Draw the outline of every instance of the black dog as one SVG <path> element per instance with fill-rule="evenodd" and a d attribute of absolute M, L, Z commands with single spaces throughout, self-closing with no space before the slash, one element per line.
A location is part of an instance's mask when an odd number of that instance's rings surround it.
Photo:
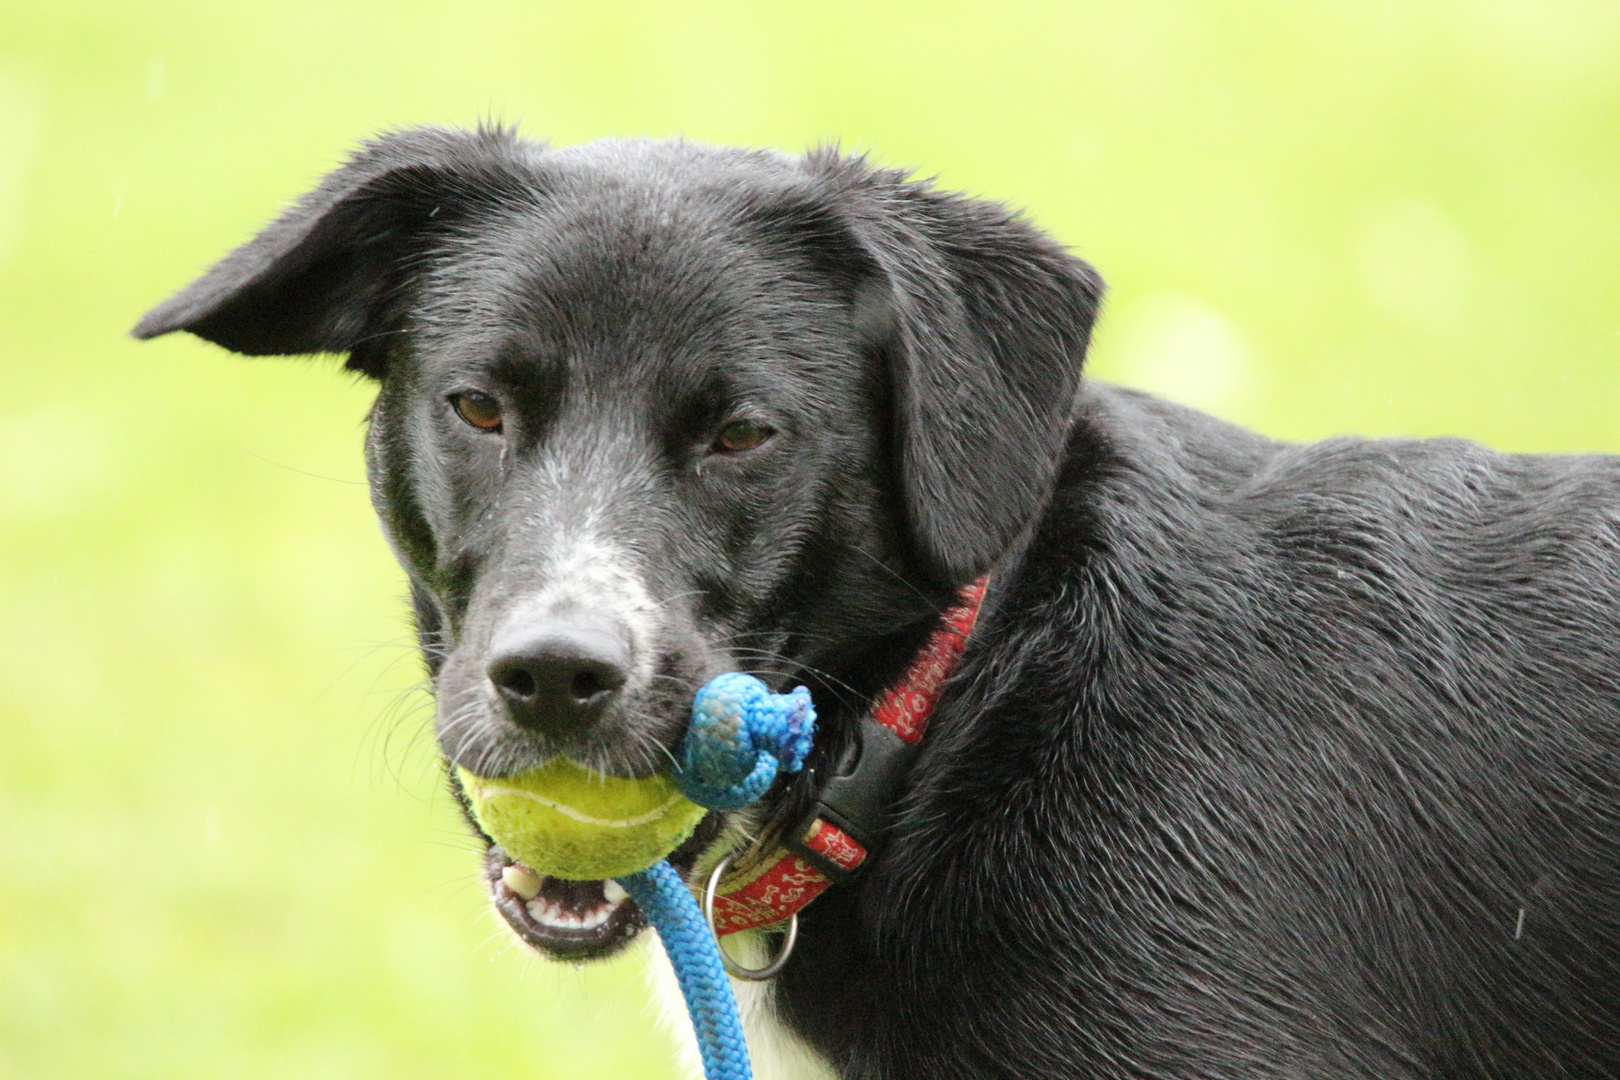
<path fill-rule="evenodd" d="M 900 675 L 961 586 L 988 571 L 992 583 L 975 632 L 908 778 L 887 843 L 861 875 L 804 910 L 799 946 L 775 986 L 776 1015 L 846 1077 L 1417 1078 L 1620 1077 L 1620 466 L 1614 458 L 1505 456 L 1456 440 L 1278 443 L 1162 401 L 1078 379 L 1102 284 L 1091 269 L 1009 212 L 826 152 L 801 159 L 672 143 L 610 143 L 553 151 L 500 132 L 415 131 L 384 138 L 136 328 L 142 338 L 182 328 L 245 354 L 336 352 L 381 383 L 367 444 L 375 503 L 410 580 L 446 758 L 484 774 L 514 772 L 560 752 L 621 775 L 654 771 L 681 734 L 692 691 L 715 672 L 741 668 L 812 688 L 822 715 L 821 759 L 840 753 L 869 702 Z M 611 952 L 641 927 L 631 905 L 600 883 L 545 882 L 530 903 L 500 882 L 507 860 L 491 849 L 490 884 L 513 929 L 541 949 L 574 958 Z M 781 789 L 754 828 L 790 818 L 816 797 L 813 778 Z M 679 854 L 682 866 L 737 841 L 714 820 Z"/>

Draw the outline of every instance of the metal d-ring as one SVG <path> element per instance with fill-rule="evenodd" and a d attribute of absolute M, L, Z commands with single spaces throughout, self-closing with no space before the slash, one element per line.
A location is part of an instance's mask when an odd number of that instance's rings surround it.
<path fill-rule="evenodd" d="M 798 922 L 796 913 L 790 917 L 784 941 L 776 957 L 761 968 L 747 968 L 735 962 L 727 952 L 715 928 L 713 907 L 719 881 L 731 862 L 730 854 L 721 859 L 708 876 L 702 900 L 702 908 L 708 927 L 715 935 L 722 962 L 727 972 L 740 979 L 757 982 L 768 981 L 780 972 L 792 953 L 797 938 Z"/>

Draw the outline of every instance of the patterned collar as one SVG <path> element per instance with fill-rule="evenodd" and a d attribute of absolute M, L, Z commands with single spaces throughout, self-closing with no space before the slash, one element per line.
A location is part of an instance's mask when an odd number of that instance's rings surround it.
<path fill-rule="evenodd" d="M 962 656 L 983 600 L 987 578 L 967 586 L 899 681 L 881 696 L 871 714 L 860 721 L 859 738 L 834 777 L 827 781 L 811 814 L 790 831 L 775 852 L 736 868 L 722 878 L 714 896 L 713 927 L 718 936 L 781 923 L 791 918 L 832 885 L 852 878 L 865 864 L 889 827 L 894 802 L 918 753 L 940 690 Z"/>

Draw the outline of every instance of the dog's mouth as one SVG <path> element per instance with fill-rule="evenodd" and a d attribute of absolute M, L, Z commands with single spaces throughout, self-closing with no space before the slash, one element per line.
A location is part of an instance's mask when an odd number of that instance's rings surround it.
<path fill-rule="evenodd" d="M 519 939 L 535 950 L 558 959 L 577 962 L 605 958 L 626 947 L 648 924 L 644 915 L 616 881 L 572 881 L 543 874 L 511 859 L 500 846 L 490 842 L 485 856 L 484 879 L 494 907 Z M 691 837 L 668 857 L 673 867 L 684 876 L 689 874 L 698 857 L 718 836 L 724 826 L 722 814 L 708 813 Z"/>
<path fill-rule="evenodd" d="M 645 918 L 616 881 L 573 881 L 540 874 L 509 859 L 501 848 L 492 845 L 485 857 L 485 881 L 495 908 L 516 935 L 528 946 L 560 959 L 583 960 L 609 955 L 634 938 L 646 925 Z"/>

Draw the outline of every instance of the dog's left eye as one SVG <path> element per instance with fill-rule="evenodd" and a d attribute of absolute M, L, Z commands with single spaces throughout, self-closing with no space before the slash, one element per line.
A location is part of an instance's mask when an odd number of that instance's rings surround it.
<path fill-rule="evenodd" d="M 469 425 L 484 431 L 499 431 L 502 426 L 502 412 L 499 404 L 493 397 L 475 392 L 464 392 L 450 395 L 449 400 L 457 415 Z"/>
<path fill-rule="evenodd" d="M 773 430 L 765 424 L 749 420 L 740 420 L 728 424 L 720 430 L 711 447 L 715 451 L 735 453 L 750 450 L 759 446 L 773 434 Z"/>

